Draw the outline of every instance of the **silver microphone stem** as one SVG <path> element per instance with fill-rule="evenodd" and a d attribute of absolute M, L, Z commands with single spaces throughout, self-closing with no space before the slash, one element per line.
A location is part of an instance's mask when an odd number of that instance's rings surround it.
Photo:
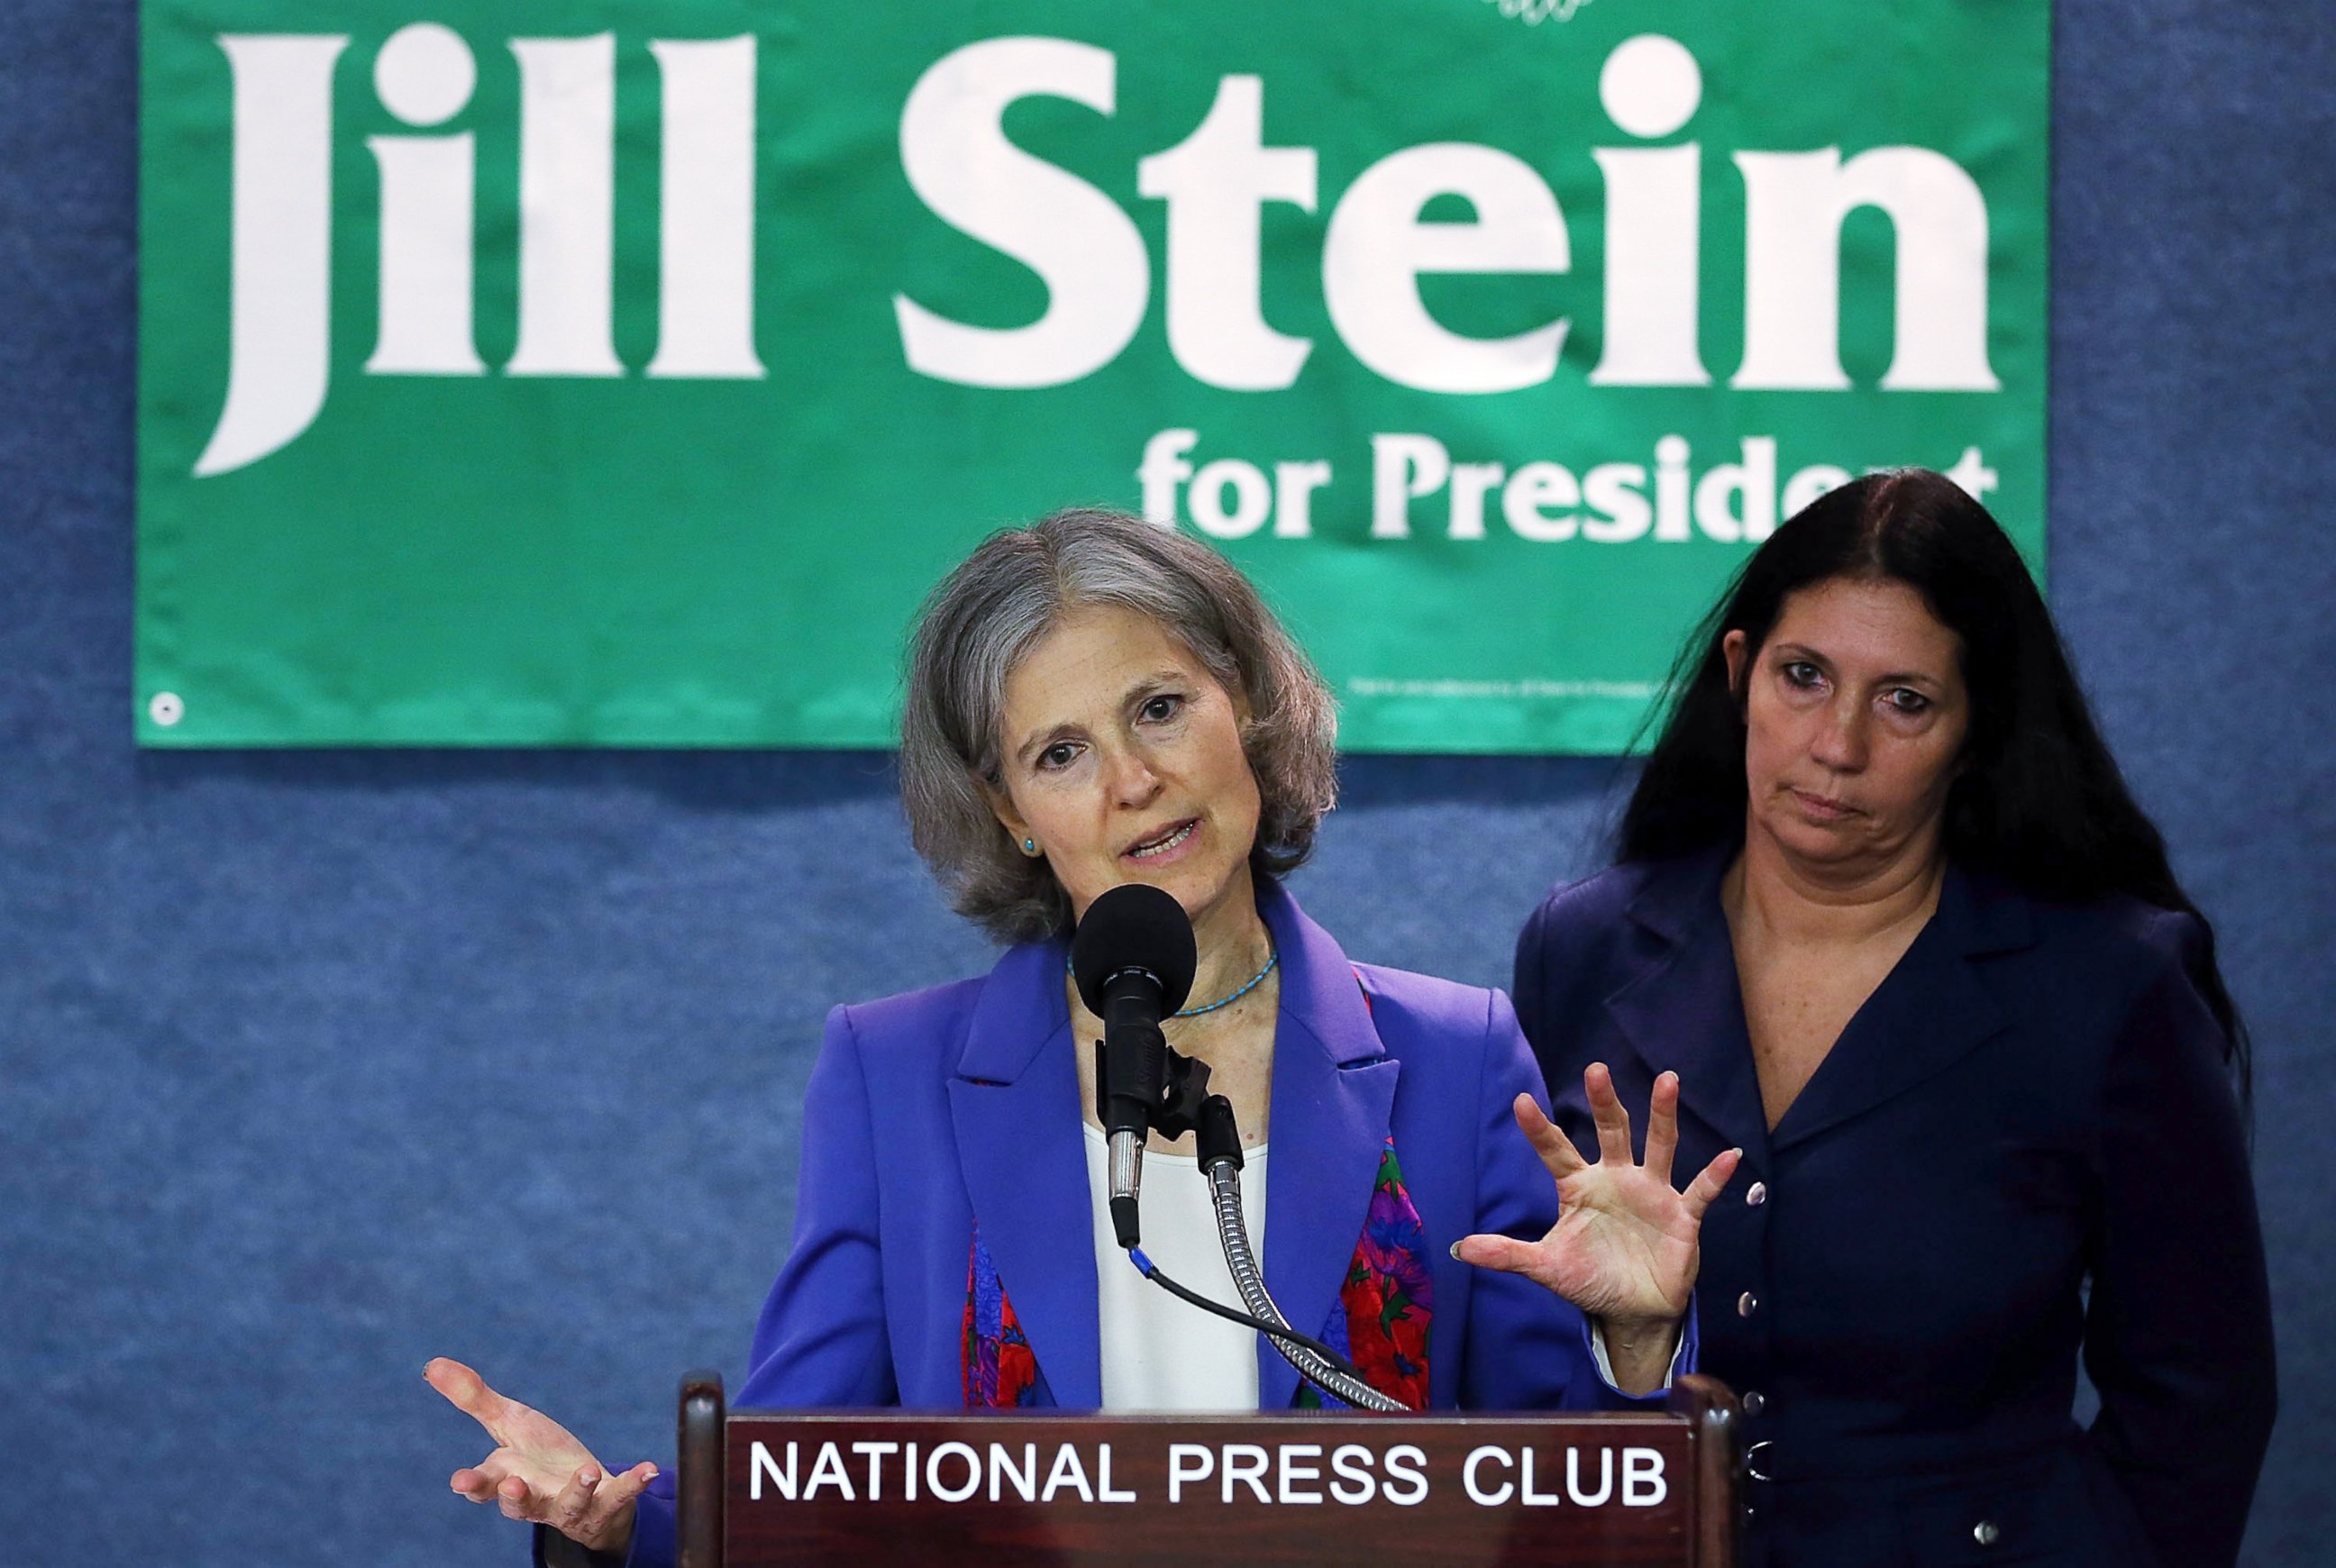
<path fill-rule="evenodd" d="M 1108 1208 L 1117 1244 L 1126 1250 L 1137 1246 L 1140 1234 L 1139 1201 L 1144 1133 L 1142 1129 L 1119 1129 L 1109 1133 L 1108 1157 Z"/>
<path fill-rule="evenodd" d="M 1110 1135 L 1108 1149 L 1108 1192 L 1111 1199 L 1134 1201 L 1140 1197 L 1143 1164 L 1144 1135 L 1135 1131 L 1118 1131 Z"/>

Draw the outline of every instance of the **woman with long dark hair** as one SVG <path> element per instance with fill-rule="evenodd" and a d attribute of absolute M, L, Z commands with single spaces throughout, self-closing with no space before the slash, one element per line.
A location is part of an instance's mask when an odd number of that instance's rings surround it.
<path fill-rule="evenodd" d="M 1742 1146 L 1743 1163 L 1705 1222 L 1701 1283 L 1704 1365 L 1740 1394 L 1748 1450 L 1747 1568 L 2002 1563 L 2205 1568 L 2234 1561 L 2274 1409 L 2268 1291 L 2243 1127 L 2247 1037 L 2215 962 L 2213 929 L 2182 889 L 2092 721 L 2046 607 L 2017 551 L 1982 506 L 1942 475 L 1914 469 L 1870 476 L 1823 496 L 1765 541 L 1680 656 L 1668 713 L 1622 822 L 1616 866 L 1549 897 L 1526 926 L 1517 951 L 1516 1006 L 1550 1082 L 1562 1091 L 1601 1060 L 1627 1101 L 1669 1071 L 1681 1079 L 1679 1155 Z M 1561 1092 L 1556 1119 L 1580 1143 L 1592 1132 L 1582 1097 Z M 2079 1359 L 2100 1395 L 2089 1423 L 2074 1414 Z"/>

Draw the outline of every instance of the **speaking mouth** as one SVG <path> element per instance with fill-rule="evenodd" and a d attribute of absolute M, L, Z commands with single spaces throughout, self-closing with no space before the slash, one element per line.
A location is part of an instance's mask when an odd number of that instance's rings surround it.
<path fill-rule="evenodd" d="M 1182 845 L 1198 829 L 1198 819 L 1189 819 L 1138 842 L 1124 852 L 1127 858 L 1140 861 L 1158 857 Z"/>

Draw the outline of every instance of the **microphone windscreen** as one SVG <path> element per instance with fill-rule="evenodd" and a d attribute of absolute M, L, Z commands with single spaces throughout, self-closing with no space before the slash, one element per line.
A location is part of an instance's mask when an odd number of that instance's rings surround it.
<path fill-rule="evenodd" d="M 1130 882 L 1109 889 L 1091 902 L 1075 934 L 1072 946 L 1073 973 L 1081 998 L 1093 1013 L 1103 1014 L 1105 985 L 1114 976 L 1133 968 L 1152 973 L 1162 986 L 1163 1016 L 1180 1009 L 1189 996 L 1197 964 L 1196 946 L 1189 918 L 1173 896 L 1150 884 Z"/>

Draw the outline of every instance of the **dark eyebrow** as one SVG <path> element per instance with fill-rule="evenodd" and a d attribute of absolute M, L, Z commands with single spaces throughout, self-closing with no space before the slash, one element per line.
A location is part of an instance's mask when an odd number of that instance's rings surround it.
<path fill-rule="evenodd" d="M 1913 671 L 1886 672 L 1875 679 L 1877 685 L 1907 684 L 1924 686 L 1943 691 L 1946 684 L 1935 677 Z M 1797 660 L 1819 664 L 1829 669 L 1834 667 L 1832 661 L 1819 651 L 1798 644 L 1777 644 L 1776 648 L 1779 654 Z"/>

